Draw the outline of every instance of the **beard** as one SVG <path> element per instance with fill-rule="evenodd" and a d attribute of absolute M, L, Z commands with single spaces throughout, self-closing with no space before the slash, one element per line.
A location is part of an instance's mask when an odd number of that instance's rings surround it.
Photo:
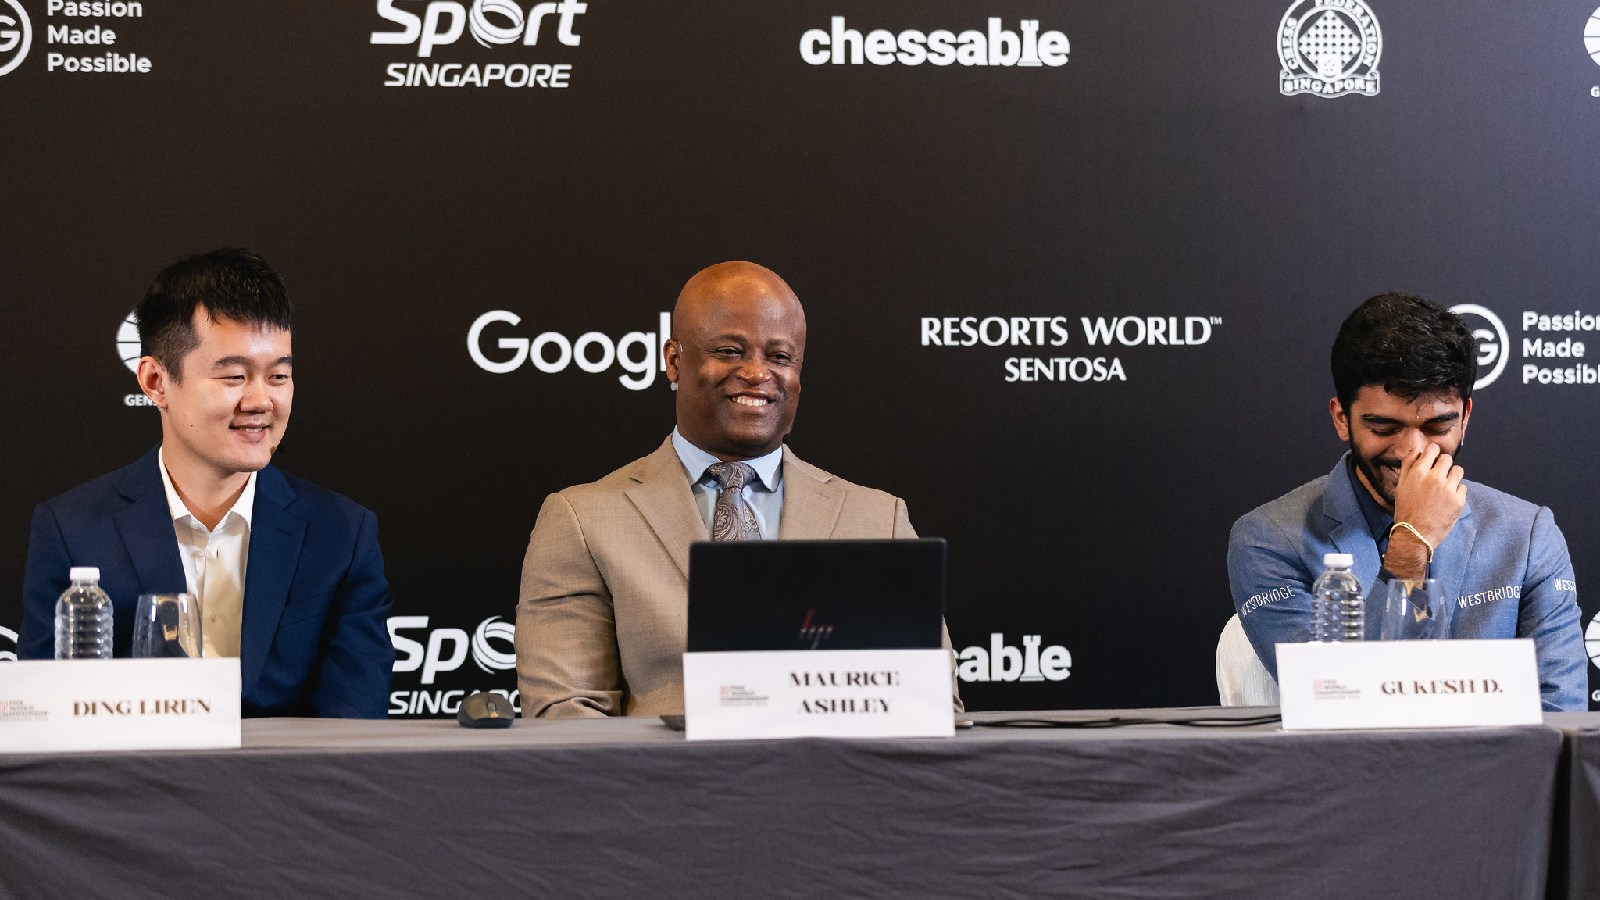
<path fill-rule="evenodd" d="M 1402 461 L 1386 452 L 1374 458 L 1365 457 L 1357 448 L 1352 436 L 1348 443 L 1351 456 L 1372 492 L 1392 511 L 1395 507 L 1396 499 L 1395 491 L 1388 484 L 1383 476 L 1384 471 L 1392 471 L 1398 476 Z M 1453 461 L 1458 461 L 1462 446 L 1458 443 L 1451 455 Z"/>
<path fill-rule="evenodd" d="M 1387 484 L 1382 475 L 1382 470 L 1398 466 L 1398 462 L 1385 454 L 1375 458 L 1370 459 L 1361 453 L 1352 438 L 1349 442 L 1351 457 L 1369 489 L 1387 507 L 1392 510 L 1395 504 L 1395 493 Z"/>

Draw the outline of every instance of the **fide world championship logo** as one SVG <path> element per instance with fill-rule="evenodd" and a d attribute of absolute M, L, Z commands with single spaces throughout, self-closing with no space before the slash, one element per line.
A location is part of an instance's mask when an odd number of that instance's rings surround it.
<path fill-rule="evenodd" d="M 1593 665 L 1600 668 L 1600 614 L 1591 620 L 1584 635 L 1585 649 Z M 1600 704 L 1600 690 L 1596 690 L 1591 695 L 1591 699 Z"/>
<path fill-rule="evenodd" d="M 1600 65 L 1600 8 L 1597 8 L 1586 24 L 1584 35 L 1585 39 L 1585 48 L 1595 63 Z"/>
<path fill-rule="evenodd" d="M 132 372 L 137 373 L 138 362 L 142 355 L 142 344 L 138 328 L 136 312 L 131 312 L 119 325 L 116 336 L 116 349 L 125 366 Z"/>
<path fill-rule="evenodd" d="M 1277 48 L 1281 65 L 1279 90 L 1286 96 L 1306 93 L 1329 98 L 1353 94 L 1375 96 L 1380 88 L 1378 64 L 1382 49 L 1381 33 L 1377 19 L 1365 0 L 1296 0 L 1283 17 L 1278 32 Z"/>

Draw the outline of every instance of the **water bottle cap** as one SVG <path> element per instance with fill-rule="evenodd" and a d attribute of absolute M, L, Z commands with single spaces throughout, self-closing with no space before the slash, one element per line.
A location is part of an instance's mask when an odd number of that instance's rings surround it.
<path fill-rule="evenodd" d="M 100 576 L 98 567 L 71 567 L 69 577 L 71 581 L 98 581 Z"/>
<path fill-rule="evenodd" d="M 1324 565 L 1331 568 L 1350 568 L 1353 564 L 1353 557 L 1351 554 L 1339 553 L 1327 553 L 1324 558 Z"/>

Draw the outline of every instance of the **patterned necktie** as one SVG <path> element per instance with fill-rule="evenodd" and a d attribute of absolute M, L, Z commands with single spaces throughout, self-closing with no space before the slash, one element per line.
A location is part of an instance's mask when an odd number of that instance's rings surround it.
<path fill-rule="evenodd" d="M 711 465 L 707 470 L 719 485 L 720 492 L 713 511 L 711 534 L 713 541 L 760 540 L 759 528 L 753 512 L 742 497 L 742 491 L 746 483 L 755 477 L 755 470 L 744 462 L 724 462 Z"/>

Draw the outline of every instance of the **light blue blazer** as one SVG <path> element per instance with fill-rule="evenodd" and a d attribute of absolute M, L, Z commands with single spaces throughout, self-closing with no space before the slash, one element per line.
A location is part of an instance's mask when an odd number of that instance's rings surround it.
<path fill-rule="evenodd" d="M 1462 481 L 1468 489 L 1464 510 L 1449 535 L 1437 548 L 1429 574 L 1440 582 L 1445 597 L 1455 602 L 1452 638 L 1531 638 L 1535 641 L 1543 706 L 1547 710 L 1587 710 L 1587 673 L 1574 574 L 1565 540 L 1549 510 L 1474 482 Z M 1328 474 L 1244 515 L 1232 527 L 1227 555 L 1231 592 L 1243 628 L 1261 661 L 1276 679 L 1275 643 L 1302 642 L 1309 638 L 1312 584 L 1322 571 L 1325 553 L 1349 553 L 1354 559 L 1353 571 L 1367 592 L 1376 581 L 1382 561 L 1357 498 L 1344 458 Z"/>

